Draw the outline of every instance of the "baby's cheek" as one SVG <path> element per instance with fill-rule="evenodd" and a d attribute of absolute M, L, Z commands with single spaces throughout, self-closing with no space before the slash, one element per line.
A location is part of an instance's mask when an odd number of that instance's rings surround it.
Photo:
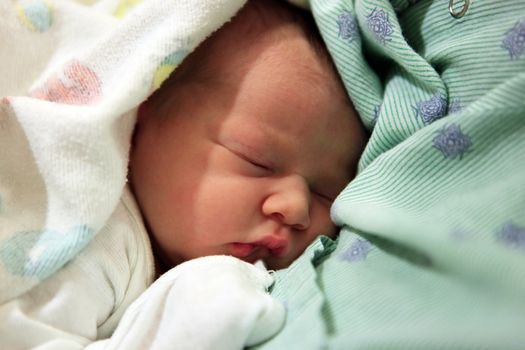
<path fill-rule="evenodd" d="M 337 227 L 330 221 L 328 229 L 326 231 L 325 235 L 331 238 L 335 238 L 336 237 L 339 230 L 338 227 Z"/>
<path fill-rule="evenodd" d="M 315 219 L 318 223 L 319 226 L 315 229 L 317 235 L 325 235 L 334 238 L 338 232 L 338 228 L 335 225 L 330 218 L 330 211 L 329 207 L 321 205 L 317 208 L 318 210 L 317 215 Z"/>

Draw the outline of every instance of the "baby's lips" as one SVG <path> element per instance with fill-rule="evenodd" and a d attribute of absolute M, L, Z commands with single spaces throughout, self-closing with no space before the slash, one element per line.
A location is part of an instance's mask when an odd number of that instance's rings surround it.
<path fill-rule="evenodd" d="M 286 253 L 288 245 L 288 240 L 284 236 L 280 235 L 269 235 L 262 239 L 253 243 L 254 246 L 261 246 L 267 249 L 273 255 L 280 257 Z"/>
<path fill-rule="evenodd" d="M 248 257 L 257 249 L 263 248 L 270 254 L 274 256 L 281 257 L 285 255 L 287 251 L 288 245 L 288 240 L 284 237 L 280 235 L 272 235 L 267 236 L 260 240 L 253 242 L 249 243 L 235 242 L 231 244 L 231 255 L 235 257 L 243 259 Z"/>

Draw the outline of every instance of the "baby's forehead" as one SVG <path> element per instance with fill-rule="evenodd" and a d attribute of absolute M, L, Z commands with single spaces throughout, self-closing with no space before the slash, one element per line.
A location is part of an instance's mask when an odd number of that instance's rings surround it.
<path fill-rule="evenodd" d="M 221 28 L 193 52 L 174 73 L 185 75 L 188 81 L 200 81 L 206 90 L 226 85 L 240 93 L 242 82 L 247 75 L 259 70 L 264 73 L 257 77 L 264 81 L 273 80 L 283 81 L 291 79 L 292 74 L 299 86 L 309 85 L 318 89 L 319 94 L 329 94 L 335 99 L 351 104 L 334 66 L 325 47 L 321 47 L 322 42 L 314 23 L 307 23 L 301 19 L 310 15 L 284 1 L 248 1 L 247 5 L 228 23 Z M 187 74 L 181 74 L 176 71 L 187 71 Z"/>

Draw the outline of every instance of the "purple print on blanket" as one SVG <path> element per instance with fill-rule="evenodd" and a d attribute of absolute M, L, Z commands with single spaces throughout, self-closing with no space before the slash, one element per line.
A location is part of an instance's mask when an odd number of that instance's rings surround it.
<path fill-rule="evenodd" d="M 470 137 L 462 132 L 460 126 L 454 123 L 446 126 L 436 131 L 436 135 L 433 140 L 433 147 L 439 150 L 445 158 L 453 159 L 457 158 L 462 159 L 463 155 L 469 151 L 472 144 Z"/>
<path fill-rule="evenodd" d="M 521 55 L 525 52 L 525 19 L 519 21 L 515 24 L 513 28 L 506 32 L 504 37 L 502 41 L 502 47 L 508 51 L 510 56 L 511 60 L 519 59 Z"/>
<path fill-rule="evenodd" d="M 507 246 L 525 251 L 525 227 L 518 225 L 511 221 L 509 221 L 502 225 L 502 226 L 496 233 L 496 240 Z"/>
<path fill-rule="evenodd" d="M 416 118 L 419 117 L 423 122 L 426 125 L 430 124 L 436 120 L 440 119 L 446 114 L 447 104 L 446 99 L 438 94 L 436 94 L 429 99 L 424 101 L 418 102 L 414 108 L 416 112 Z"/>
<path fill-rule="evenodd" d="M 353 262 L 364 261 L 367 257 L 369 253 L 373 248 L 371 243 L 364 239 L 359 238 L 353 242 L 351 246 L 341 255 L 341 259 L 349 262 Z"/>
<path fill-rule="evenodd" d="M 392 41 L 391 37 L 394 32 L 393 26 L 390 22 L 388 15 L 384 10 L 379 10 L 375 9 L 367 16 L 367 22 L 369 30 L 373 33 L 376 38 L 381 44 L 385 44 L 387 40 L 388 41 Z"/>
<path fill-rule="evenodd" d="M 348 42 L 352 41 L 358 37 L 358 28 L 357 21 L 354 15 L 349 11 L 345 10 L 337 17 L 338 33 L 338 37 Z"/>

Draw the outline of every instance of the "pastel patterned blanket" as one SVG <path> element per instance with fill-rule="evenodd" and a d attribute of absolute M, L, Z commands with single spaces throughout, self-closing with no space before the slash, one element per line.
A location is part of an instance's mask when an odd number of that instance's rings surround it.
<path fill-rule="evenodd" d="M 134 121 L 134 110 L 162 81 L 194 47 L 236 13 L 245 1 L 210 0 L 206 1 L 154 0 L 145 2 L 126 0 L 76 1 L 62 0 L 0 0 L 0 43 L 0 218 L 0 303 L 20 295 L 59 269 L 86 246 L 104 224 L 116 206 L 125 183 L 129 143 Z"/>

